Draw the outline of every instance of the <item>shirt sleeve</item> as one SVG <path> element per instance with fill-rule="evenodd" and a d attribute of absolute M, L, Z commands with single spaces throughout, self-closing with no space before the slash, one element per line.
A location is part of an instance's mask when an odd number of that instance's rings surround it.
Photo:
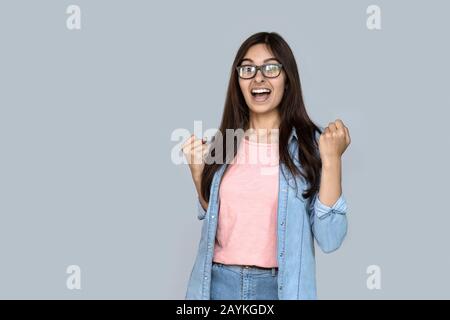
<path fill-rule="evenodd" d="M 319 196 L 317 192 L 310 206 L 310 222 L 314 236 L 319 246 L 323 252 L 328 253 L 335 251 L 340 247 L 347 233 L 348 222 L 347 221 L 347 204 L 344 195 L 342 194 L 331 207 L 324 204 L 320 201 Z"/>
<path fill-rule="evenodd" d="M 197 216 L 199 220 L 203 220 L 204 219 L 206 215 L 206 211 L 202 206 L 199 198 L 197 196 Z"/>
<path fill-rule="evenodd" d="M 319 219 L 323 219 L 334 213 L 341 214 L 346 214 L 347 208 L 347 206 L 346 201 L 343 194 L 341 193 L 340 197 L 338 198 L 334 204 L 330 207 L 326 205 L 321 202 L 318 195 L 316 196 L 316 200 L 314 205 L 314 209 L 316 214 Z"/>

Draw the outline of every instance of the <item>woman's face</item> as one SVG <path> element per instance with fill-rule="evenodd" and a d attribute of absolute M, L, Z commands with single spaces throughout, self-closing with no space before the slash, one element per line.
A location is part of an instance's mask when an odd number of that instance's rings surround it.
<path fill-rule="evenodd" d="M 266 78 L 259 69 L 253 79 L 245 79 L 239 78 L 239 84 L 247 105 L 252 112 L 261 114 L 270 112 L 276 109 L 282 100 L 285 88 L 285 80 L 286 76 L 284 71 L 282 68 L 280 75 L 275 78 Z M 269 50 L 265 44 L 257 44 L 249 48 L 240 65 L 254 65 L 259 66 L 270 63 L 280 63 Z M 269 89 L 270 94 L 256 94 L 255 89 Z"/>

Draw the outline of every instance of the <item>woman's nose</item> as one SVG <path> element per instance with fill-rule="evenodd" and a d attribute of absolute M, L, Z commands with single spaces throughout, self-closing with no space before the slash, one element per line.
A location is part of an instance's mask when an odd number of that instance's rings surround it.
<path fill-rule="evenodd" d="M 255 77 L 255 80 L 258 82 L 262 82 L 260 81 L 264 80 L 264 77 L 261 71 L 262 70 L 257 70 Z"/>

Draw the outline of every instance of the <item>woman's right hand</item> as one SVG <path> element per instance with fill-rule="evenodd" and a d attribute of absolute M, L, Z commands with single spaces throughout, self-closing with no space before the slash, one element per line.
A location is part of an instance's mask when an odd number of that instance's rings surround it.
<path fill-rule="evenodd" d="M 182 150 L 187 160 L 194 181 L 198 181 L 201 180 L 201 177 L 205 163 L 204 158 L 208 151 L 208 145 L 203 140 L 198 138 L 193 134 L 182 144 Z"/>

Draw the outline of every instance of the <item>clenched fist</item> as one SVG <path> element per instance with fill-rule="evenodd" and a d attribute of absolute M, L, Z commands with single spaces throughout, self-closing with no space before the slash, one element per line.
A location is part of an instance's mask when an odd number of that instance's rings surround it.
<path fill-rule="evenodd" d="M 182 145 L 182 151 L 186 158 L 194 180 L 200 179 L 203 171 L 204 165 L 204 157 L 208 152 L 209 146 L 205 142 L 205 141 L 201 139 L 197 139 L 193 133 Z"/>
<path fill-rule="evenodd" d="M 340 158 L 350 143 L 351 142 L 348 128 L 344 124 L 340 119 L 335 120 L 337 121 L 332 122 L 331 121 L 324 131 L 320 136 L 319 141 L 319 149 L 322 162 L 335 159 L 340 159 Z"/>

